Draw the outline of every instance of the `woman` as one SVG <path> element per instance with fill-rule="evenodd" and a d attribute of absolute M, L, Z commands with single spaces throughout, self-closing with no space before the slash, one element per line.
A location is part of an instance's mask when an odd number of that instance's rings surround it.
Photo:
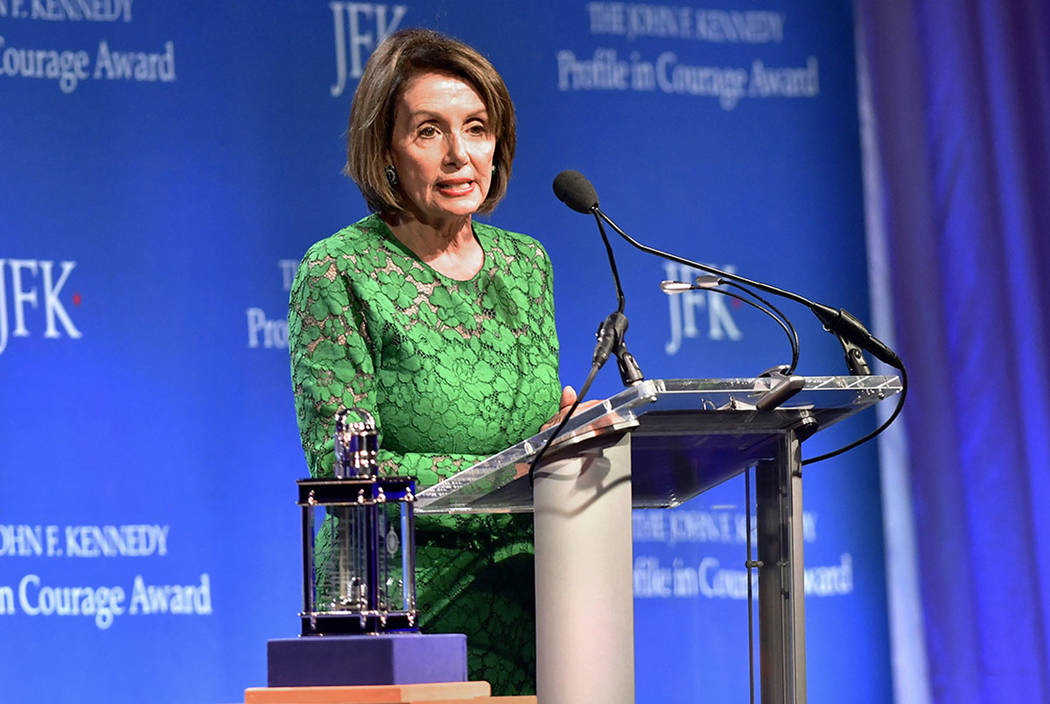
<path fill-rule="evenodd" d="M 360 406 L 374 413 L 381 431 L 380 467 L 383 472 L 414 476 L 424 488 L 538 431 L 544 422 L 567 409 L 576 397 L 569 387 L 559 394 L 550 261 L 540 244 L 531 238 L 474 222 L 474 213 L 490 213 L 505 193 L 515 149 L 514 109 L 501 77 L 482 55 L 460 42 L 427 30 L 405 30 L 392 35 L 375 50 L 363 73 L 350 110 L 347 171 L 375 213 L 312 246 L 301 263 L 291 292 L 289 331 L 297 417 L 311 475 L 332 475 L 334 414 L 341 408 Z M 417 524 L 418 600 L 424 631 L 467 633 L 471 679 L 488 679 L 498 694 L 534 692 L 534 644 L 531 516 L 492 516 L 420 518 Z"/>

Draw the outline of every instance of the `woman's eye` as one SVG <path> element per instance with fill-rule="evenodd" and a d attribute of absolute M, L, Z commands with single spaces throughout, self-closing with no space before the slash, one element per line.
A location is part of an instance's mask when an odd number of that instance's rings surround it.
<path fill-rule="evenodd" d="M 478 123 L 474 123 L 468 127 L 468 132 L 473 135 L 478 136 L 483 136 L 487 133 L 487 129 L 485 125 Z"/>
<path fill-rule="evenodd" d="M 438 133 L 437 129 L 433 126 L 429 125 L 425 125 L 418 129 L 417 133 L 420 137 L 427 138 L 436 136 Z"/>

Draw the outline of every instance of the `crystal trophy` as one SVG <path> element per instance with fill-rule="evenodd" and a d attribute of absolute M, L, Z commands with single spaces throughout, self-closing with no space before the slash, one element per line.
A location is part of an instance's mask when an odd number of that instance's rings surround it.
<path fill-rule="evenodd" d="M 414 517 L 415 487 L 412 477 L 378 476 L 378 436 L 374 418 L 366 411 L 356 408 L 340 411 L 336 417 L 334 478 L 298 480 L 298 501 L 302 514 L 304 612 L 300 614 L 303 635 L 355 634 L 418 629 L 415 587 Z"/>

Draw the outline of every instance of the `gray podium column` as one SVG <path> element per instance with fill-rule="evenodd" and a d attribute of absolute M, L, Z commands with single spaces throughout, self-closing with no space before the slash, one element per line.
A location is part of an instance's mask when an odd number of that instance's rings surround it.
<path fill-rule="evenodd" d="M 540 704 L 582 704 L 590 701 L 605 704 L 634 704 L 633 602 L 630 461 L 630 436 L 625 434 L 614 443 L 591 449 L 574 449 L 572 458 L 551 460 L 537 469 L 534 487 L 534 508 L 536 573 L 537 693 Z"/>
<path fill-rule="evenodd" d="M 758 560 L 763 564 L 759 569 L 759 625 L 762 704 L 806 704 L 806 665 L 805 642 L 802 504 L 802 480 L 799 439 L 793 431 L 787 431 L 779 441 L 775 459 L 758 462 L 756 469 Z"/>

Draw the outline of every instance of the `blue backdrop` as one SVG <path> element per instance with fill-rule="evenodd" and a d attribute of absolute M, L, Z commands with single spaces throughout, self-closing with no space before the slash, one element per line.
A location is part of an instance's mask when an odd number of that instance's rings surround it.
<path fill-rule="evenodd" d="M 888 4 L 861 0 L 860 10 L 871 91 L 875 200 L 880 226 L 871 229 L 886 253 L 886 281 L 901 354 L 918 372 L 906 417 L 907 439 L 899 458 L 884 469 L 898 480 L 899 520 L 889 526 L 896 679 L 901 701 L 949 703 L 1050 702 L 1050 519 L 1042 505 L 1050 487 L 1050 426 L 1048 278 L 1050 210 L 1050 4 L 1043 0 L 1002 3 L 991 0 L 968 0 L 950 5 L 910 1 Z"/>
<path fill-rule="evenodd" d="M 604 210 L 645 243 L 794 289 L 868 317 L 851 5 L 841 0 L 765 3 L 724 0 L 714 7 L 588 2 L 497 3 L 485 10 L 444 2 L 163 3 L 126 0 L 90 4 L 0 1 L 0 418 L 0 676 L 7 697 L 110 701 L 233 701 L 265 680 L 265 640 L 296 634 L 301 595 L 293 481 L 307 474 L 292 411 L 285 318 L 291 273 L 308 245 L 366 213 L 355 187 L 340 175 L 346 115 L 360 68 L 379 38 L 401 26 L 428 26 L 460 36 L 488 55 L 507 80 L 519 117 L 518 155 L 508 197 L 491 220 L 541 239 L 553 258 L 563 383 L 583 382 L 597 325 L 616 303 L 594 224 L 556 201 L 549 184 L 560 169 L 578 168 L 596 184 Z M 635 513 L 635 563 L 638 700 L 665 702 L 720 701 L 743 696 L 747 665 L 742 482 L 731 482 L 675 511 Z M 847 685 L 855 702 L 886 702 L 890 696 L 879 486 L 873 446 L 808 469 L 806 491 L 807 631 L 811 701 L 829 701 Z M 669 299 L 658 290 L 659 280 L 689 275 L 617 242 L 633 352 L 649 377 L 751 376 L 790 357 L 781 331 L 768 320 L 707 293 Z M 845 374 L 840 347 L 801 311 L 802 374 Z M 838 425 L 806 443 L 808 456 L 833 448 L 871 429 L 871 417 Z M 613 394 L 620 382 L 612 369 L 599 377 L 594 395 Z"/>

